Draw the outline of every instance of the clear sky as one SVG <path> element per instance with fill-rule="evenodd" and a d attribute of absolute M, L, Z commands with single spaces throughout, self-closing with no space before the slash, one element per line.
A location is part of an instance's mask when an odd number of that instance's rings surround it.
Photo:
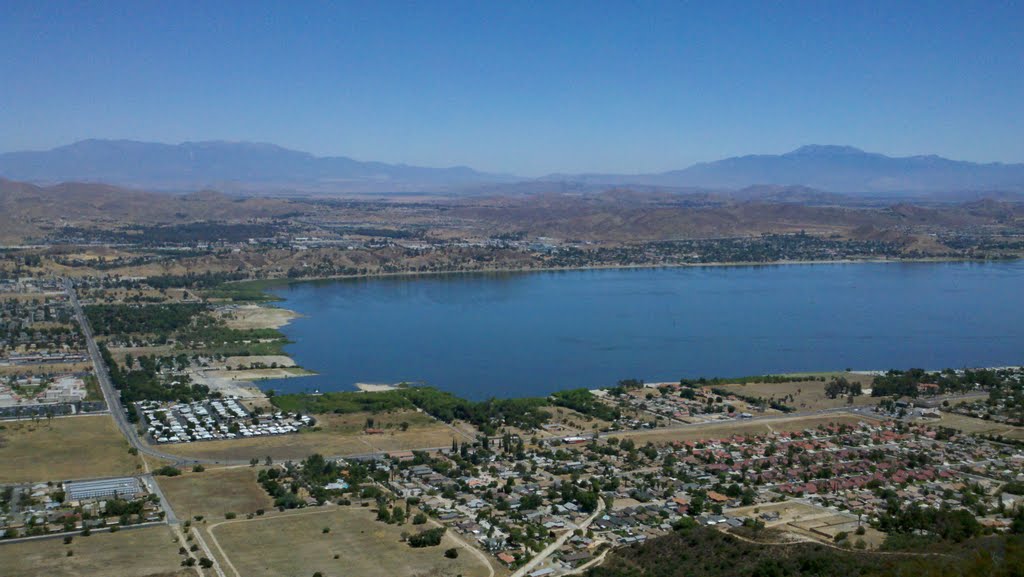
<path fill-rule="evenodd" d="M 893 155 L 934 154 L 975 161 L 1024 162 L 1024 2 L 913 1 L 603 2 L 264 2 L 51 2 L 0 0 L 0 151 L 50 148 L 85 138 L 124 138 L 175 143 L 187 140 L 246 140 L 271 142 L 317 154 L 435 166 L 463 164 L 484 170 L 536 175 L 558 171 L 642 172 L 666 170 L 737 154 L 784 152 L 807 143 L 846 144 Z"/>

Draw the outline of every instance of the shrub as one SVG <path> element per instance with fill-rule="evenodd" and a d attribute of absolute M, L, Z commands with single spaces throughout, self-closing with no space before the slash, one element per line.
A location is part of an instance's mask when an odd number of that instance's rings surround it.
<path fill-rule="evenodd" d="M 409 537 L 408 542 L 411 547 L 418 548 L 439 545 L 446 530 L 445 526 L 426 530 Z"/>
<path fill-rule="evenodd" d="M 445 551 L 444 554 L 445 557 L 451 559 L 455 559 L 457 558 L 459 554 L 457 549 L 455 548 L 450 548 Z"/>
<path fill-rule="evenodd" d="M 177 468 L 170 465 L 167 465 L 153 471 L 155 475 L 165 476 L 172 477 L 177 476 L 181 474 L 181 470 Z"/>

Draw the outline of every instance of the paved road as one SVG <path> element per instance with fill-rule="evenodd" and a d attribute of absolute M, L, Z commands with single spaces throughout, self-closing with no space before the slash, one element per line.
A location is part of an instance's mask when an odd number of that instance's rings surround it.
<path fill-rule="evenodd" d="M 78 299 L 75 289 L 70 279 L 65 279 L 66 290 L 86 341 L 88 351 L 92 360 L 98 382 L 109 410 L 117 425 L 132 447 L 145 454 L 178 463 L 216 463 L 212 460 L 198 459 L 184 459 L 179 456 L 167 453 L 154 449 L 141 440 L 133 424 L 129 422 L 120 400 L 120 395 L 113 385 L 106 365 L 97 346 L 92 329 Z"/>

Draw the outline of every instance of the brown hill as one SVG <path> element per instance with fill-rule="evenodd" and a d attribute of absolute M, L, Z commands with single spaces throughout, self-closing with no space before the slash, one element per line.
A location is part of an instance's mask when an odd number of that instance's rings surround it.
<path fill-rule="evenodd" d="M 16 242 L 39 235 L 44 230 L 65 226 L 77 226 L 88 227 L 105 225 L 175 223 L 209 220 L 235 220 L 279 216 L 296 211 L 296 203 L 288 200 L 259 198 L 237 198 L 209 191 L 183 196 L 162 194 L 91 183 L 65 183 L 44 187 L 0 178 L 0 241 Z"/>

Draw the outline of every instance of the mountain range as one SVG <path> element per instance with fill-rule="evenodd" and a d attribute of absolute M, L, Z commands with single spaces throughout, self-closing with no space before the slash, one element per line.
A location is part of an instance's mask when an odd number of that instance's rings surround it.
<path fill-rule="evenodd" d="M 630 186 L 668 190 L 679 189 L 737 190 L 756 185 L 790 186 L 797 185 L 834 193 L 857 194 L 909 194 L 978 191 L 1024 192 L 1024 164 L 976 163 L 929 156 L 892 157 L 847 146 L 809 145 L 781 155 L 752 155 L 733 157 L 656 174 L 553 174 L 537 179 L 482 172 L 463 166 L 435 168 L 354 160 L 347 157 L 320 157 L 270 144 L 220 141 L 187 142 L 176 145 L 124 140 L 101 140 L 91 139 L 45 151 L 25 151 L 0 154 L 0 176 L 44 185 L 68 181 L 97 182 L 162 191 L 187 191 L 215 189 L 227 192 L 295 192 L 304 193 L 412 192 L 503 193 L 560 190 L 588 190 Z"/>

